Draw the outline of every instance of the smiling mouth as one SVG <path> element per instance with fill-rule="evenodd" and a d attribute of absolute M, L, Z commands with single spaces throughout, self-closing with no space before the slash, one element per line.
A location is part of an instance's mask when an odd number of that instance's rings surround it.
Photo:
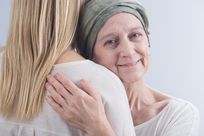
<path fill-rule="evenodd" d="M 127 67 L 136 65 L 141 59 L 137 60 L 139 61 L 131 62 L 127 63 L 123 65 L 119 65 L 117 66 L 123 67 Z"/>

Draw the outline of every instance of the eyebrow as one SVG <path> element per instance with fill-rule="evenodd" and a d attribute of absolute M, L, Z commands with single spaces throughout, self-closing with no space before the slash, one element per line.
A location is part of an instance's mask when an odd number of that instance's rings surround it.
<path fill-rule="evenodd" d="M 101 41 L 107 38 L 108 37 L 116 35 L 116 33 L 114 31 L 113 33 L 109 33 L 104 36 L 103 37 L 98 40 Z M 143 30 L 143 27 L 139 26 L 140 27 L 134 27 L 127 30 L 131 31 L 138 30 L 140 29 Z"/>
<path fill-rule="evenodd" d="M 143 27 L 139 26 L 138 27 L 134 27 L 129 29 L 129 31 L 136 30 L 140 30 L 138 29 L 144 30 Z"/>
<path fill-rule="evenodd" d="M 116 35 L 116 33 L 110 33 L 104 36 L 100 39 L 98 40 L 101 41 L 107 38 L 108 37 Z"/>

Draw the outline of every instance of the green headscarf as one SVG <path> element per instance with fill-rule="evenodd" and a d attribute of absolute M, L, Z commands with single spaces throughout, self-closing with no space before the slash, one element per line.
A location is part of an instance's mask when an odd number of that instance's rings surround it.
<path fill-rule="evenodd" d="M 125 12 L 130 13 L 136 16 L 141 22 L 146 32 L 146 33 L 148 37 L 149 32 L 148 31 L 149 24 L 147 16 L 145 12 L 145 10 L 140 3 L 136 0 L 86 0 L 83 5 L 80 14 L 78 27 L 77 32 L 77 43 L 76 48 L 79 53 L 85 58 L 88 59 L 92 59 L 93 51 L 93 49 L 97 35 L 100 30 L 108 19 L 112 16 L 116 14 L 121 12 Z"/>

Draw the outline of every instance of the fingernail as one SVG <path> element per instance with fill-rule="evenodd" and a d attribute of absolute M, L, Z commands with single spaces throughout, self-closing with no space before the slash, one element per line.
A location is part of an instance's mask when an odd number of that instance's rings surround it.
<path fill-rule="evenodd" d="M 48 99 L 50 98 L 47 94 L 46 99 L 46 100 L 50 100 Z"/>
<path fill-rule="evenodd" d="M 51 76 L 49 74 L 47 77 L 48 82 L 51 78 Z"/>
<path fill-rule="evenodd" d="M 55 73 L 54 75 L 57 79 L 59 77 L 59 73 Z"/>
<path fill-rule="evenodd" d="M 84 78 L 80 80 L 83 81 L 81 82 L 86 83 L 86 80 Z"/>
<path fill-rule="evenodd" d="M 50 84 L 48 81 L 46 84 L 46 88 L 47 88 L 51 85 Z"/>

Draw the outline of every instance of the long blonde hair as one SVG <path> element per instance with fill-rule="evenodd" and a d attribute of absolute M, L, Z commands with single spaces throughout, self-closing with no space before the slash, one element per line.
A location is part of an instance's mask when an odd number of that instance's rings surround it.
<path fill-rule="evenodd" d="M 12 0 L 9 28 L 6 45 L 3 50 L 4 51 L 1 65 L 0 82 L 0 113 L 5 116 L 12 111 L 17 119 L 25 119 L 38 114 L 42 107 L 45 95 L 45 87 L 46 77 L 51 70 L 53 65 L 64 50 L 73 43 L 75 32 L 77 26 L 79 13 L 81 4 L 81 0 Z"/>

